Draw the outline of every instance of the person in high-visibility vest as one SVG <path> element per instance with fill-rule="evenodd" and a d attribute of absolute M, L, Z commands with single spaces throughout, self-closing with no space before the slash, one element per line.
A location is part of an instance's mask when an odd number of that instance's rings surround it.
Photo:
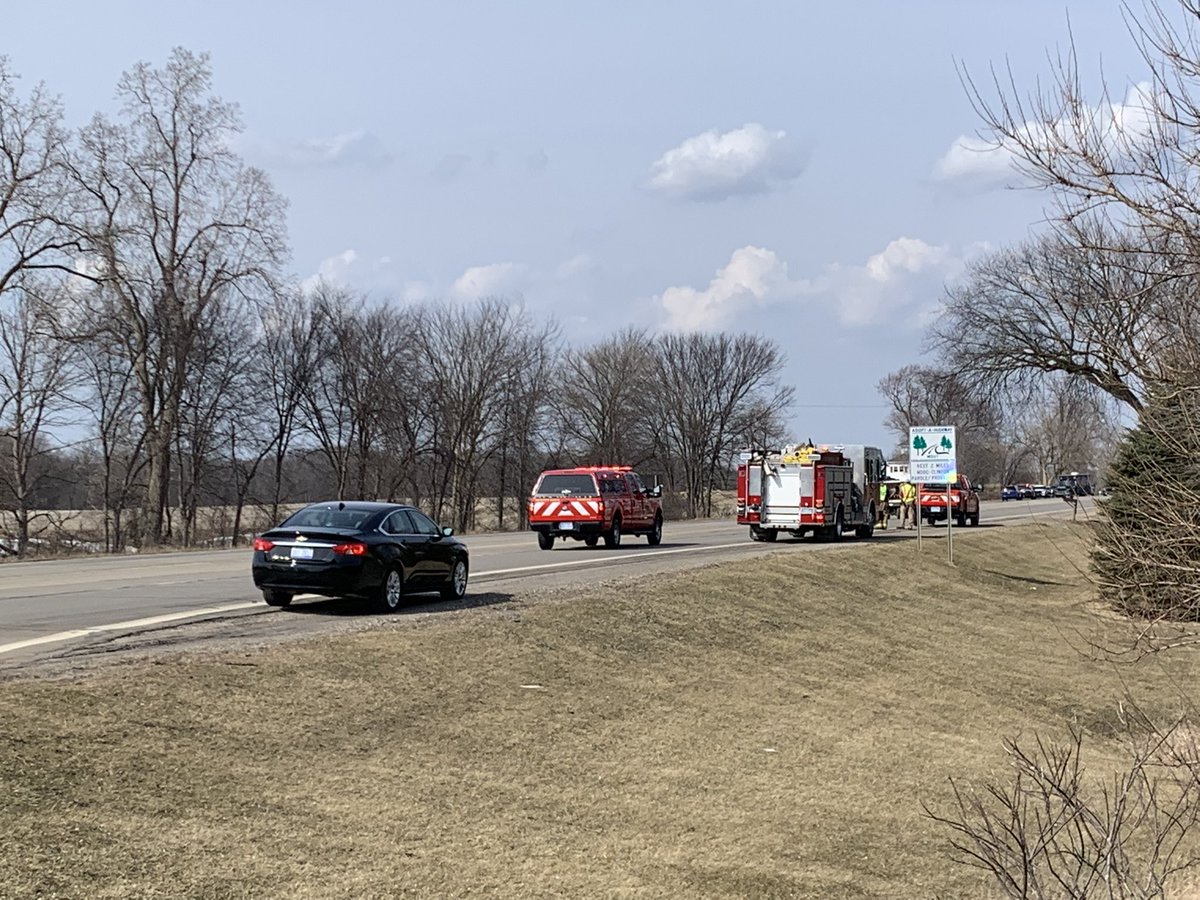
<path fill-rule="evenodd" d="M 916 497 L 916 487 L 911 481 L 906 479 L 900 485 L 901 515 L 901 529 L 916 527 L 916 511 L 915 507 Z"/>
<path fill-rule="evenodd" d="M 879 488 L 879 495 L 877 509 L 877 526 L 886 529 L 887 527 L 889 513 L 888 498 L 888 485 L 885 483 L 880 483 Z"/>

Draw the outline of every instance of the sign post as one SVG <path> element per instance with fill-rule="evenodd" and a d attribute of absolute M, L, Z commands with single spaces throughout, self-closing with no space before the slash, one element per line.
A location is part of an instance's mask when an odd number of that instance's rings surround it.
<path fill-rule="evenodd" d="M 909 443 L 909 476 L 918 486 L 917 506 L 918 518 L 918 549 L 920 545 L 920 487 L 922 483 L 945 485 L 945 507 L 947 522 L 948 560 L 953 565 L 951 490 L 957 479 L 956 444 L 956 431 L 954 426 L 916 426 L 910 428 Z"/>

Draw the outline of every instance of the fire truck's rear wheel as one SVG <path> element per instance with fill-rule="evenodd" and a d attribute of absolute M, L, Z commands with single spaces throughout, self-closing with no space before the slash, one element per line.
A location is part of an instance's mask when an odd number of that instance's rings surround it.
<path fill-rule="evenodd" d="M 599 539 L 597 535 L 589 535 L 584 538 L 585 545 L 589 547 L 596 547 Z"/>
<path fill-rule="evenodd" d="M 607 548 L 619 548 L 621 541 L 621 521 L 619 517 L 615 517 L 611 527 L 604 535 L 604 543 Z"/>
<path fill-rule="evenodd" d="M 553 548 L 554 540 L 553 536 L 548 533 L 538 531 L 538 544 L 541 550 L 550 550 Z"/>
<path fill-rule="evenodd" d="M 844 534 L 844 523 L 842 511 L 839 509 L 836 515 L 834 524 L 829 528 L 828 533 L 830 540 L 836 541 L 840 541 Z"/>
<path fill-rule="evenodd" d="M 653 546 L 660 545 L 662 538 L 662 534 L 663 522 L 661 516 L 656 516 L 653 528 L 647 535 L 649 545 Z"/>

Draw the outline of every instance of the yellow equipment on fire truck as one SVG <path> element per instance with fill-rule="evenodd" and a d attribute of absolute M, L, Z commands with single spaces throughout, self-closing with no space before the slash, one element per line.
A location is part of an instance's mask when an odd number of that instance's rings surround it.
<path fill-rule="evenodd" d="M 782 531 L 799 538 L 809 534 L 837 540 L 849 529 L 862 538 L 872 537 L 874 531 L 879 483 L 886 479 L 887 464 L 881 449 L 862 445 L 788 445 L 779 450 L 744 450 L 740 456 L 738 469 L 737 522 L 749 526 L 751 539 L 774 542 Z"/>

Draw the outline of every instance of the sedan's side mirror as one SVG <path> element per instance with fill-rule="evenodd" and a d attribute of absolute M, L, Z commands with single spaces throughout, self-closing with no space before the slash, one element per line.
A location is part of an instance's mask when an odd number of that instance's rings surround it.
<path fill-rule="evenodd" d="M 447 526 L 441 528 L 441 535 L 445 537 L 451 537 L 454 533 L 454 528 Z"/>

